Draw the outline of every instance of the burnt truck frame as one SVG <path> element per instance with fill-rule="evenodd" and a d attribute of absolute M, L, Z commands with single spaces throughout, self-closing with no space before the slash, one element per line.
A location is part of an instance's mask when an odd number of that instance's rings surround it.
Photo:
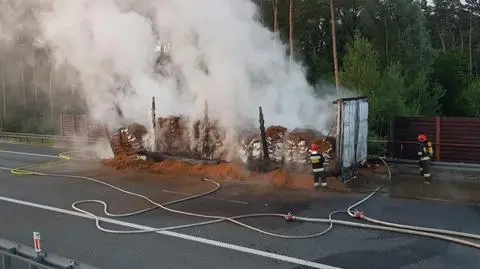
<path fill-rule="evenodd" d="M 334 138 L 334 144 L 335 158 L 332 163 L 328 164 L 327 168 L 332 175 L 337 177 L 343 182 L 348 182 L 355 178 L 358 174 L 358 169 L 366 163 L 368 155 L 368 119 L 369 107 L 368 98 L 364 96 L 358 96 L 360 97 L 340 98 L 332 102 L 336 107 L 336 121 L 332 131 L 335 133 Z M 259 119 L 264 160 L 259 164 L 265 167 L 270 163 L 267 147 L 267 143 L 265 131 L 263 113 L 261 107 L 259 107 Z M 327 141 L 330 137 L 328 133 L 326 137 Z"/>
<path fill-rule="evenodd" d="M 368 153 L 367 145 L 368 139 L 368 98 L 364 97 L 355 97 L 353 98 L 341 98 L 331 102 L 336 105 L 336 120 L 334 126 L 331 131 L 334 135 L 329 137 L 330 133 L 325 137 L 332 146 L 335 156 L 334 160 L 326 166 L 333 176 L 339 177 L 340 181 L 347 182 L 356 177 L 359 168 L 366 162 Z M 174 158 L 184 160 L 195 163 L 219 163 L 224 161 L 213 158 L 211 153 L 206 146 L 202 146 L 199 152 L 193 152 L 189 153 L 181 152 L 161 152 L 156 149 L 152 152 L 146 151 L 144 147 L 139 146 L 139 141 L 135 141 L 125 128 L 120 129 L 109 138 L 112 149 L 115 155 L 120 154 L 120 148 L 127 148 L 132 153 L 145 156 L 150 159 L 157 161 Z M 246 165 L 249 169 L 261 172 L 267 172 L 280 167 L 295 170 L 308 170 L 308 163 L 292 168 L 282 161 L 271 160 L 268 148 L 269 147 L 266 135 L 264 123 L 264 115 L 261 107 L 259 107 L 259 126 L 263 155 L 258 159 L 249 158 Z M 153 96 L 152 101 L 152 124 L 155 131 L 155 139 L 159 138 L 155 109 L 155 99 Z M 207 102 L 205 110 L 204 121 L 208 124 L 209 120 L 208 115 Z"/>

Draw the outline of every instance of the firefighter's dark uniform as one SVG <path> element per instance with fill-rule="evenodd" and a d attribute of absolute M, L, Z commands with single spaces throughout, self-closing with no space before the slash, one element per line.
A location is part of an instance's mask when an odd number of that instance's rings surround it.
<path fill-rule="evenodd" d="M 310 155 L 309 157 L 312 168 L 314 179 L 315 186 L 317 186 L 320 180 L 322 186 L 325 187 L 327 186 L 326 175 L 324 164 L 325 163 L 326 157 L 324 154 L 317 151 L 310 151 Z"/>
<path fill-rule="evenodd" d="M 431 181 L 430 165 L 431 159 L 433 156 L 433 150 L 430 142 L 426 141 L 424 142 L 420 141 L 418 144 L 418 148 L 417 153 L 419 158 L 420 172 L 421 174 L 424 178 L 425 183 L 430 183 Z"/>

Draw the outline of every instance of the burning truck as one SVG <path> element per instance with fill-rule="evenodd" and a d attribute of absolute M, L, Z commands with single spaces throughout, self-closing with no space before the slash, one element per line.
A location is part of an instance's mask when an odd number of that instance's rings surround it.
<path fill-rule="evenodd" d="M 166 158 L 181 158 L 202 163 L 238 161 L 253 169 L 260 170 L 268 170 L 274 168 L 283 168 L 299 170 L 308 170 L 308 148 L 313 143 L 319 144 L 321 151 L 331 156 L 326 168 L 347 178 L 355 174 L 356 167 L 366 161 L 367 155 L 368 115 L 368 99 L 363 97 L 339 99 L 334 102 L 337 106 L 336 121 L 328 134 L 322 134 L 319 130 L 311 129 L 298 129 L 289 130 L 282 126 L 271 126 L 265 129 L 262 109 L 259 107 L 259 130 L 241 130 L 237 132 L 236 142 L 226 144 L 226 132 L 218 121 L 209 119 L 206 105 L 203 119 L 193 119 L 180 115 L 157 117 L 155 113 L 155 98 L 152 97 L 152 109 L 153 145 L 147 149 L 145 142 L 147 128 L 138 124 L 128 125 L 111 134 L 107 133 L 114 155 L 123 154 L 133 154 L 160 161 Z M 167 70 L 171 64 L 169 53 L 171 46 L 170 42 L 160 42 L 156 50 L 159 54 L 156 66 L 158 72 L 165 76 L 172 76 L 171 72 Z M 181 73 L 176 75 L 179 89 L 183 86 L 180 82 Z"/>
<path fill-rule="evenodd" d="M 138 124 L 132 124 L 118 130 L 108 137 L 114 154 L 134 154 L 155 160 L 161 160 L 166 157 L 187 159 L 202 163 L 213 163 L 236 161 L 256 170 L 268 170 L 276 168 L 282 168 L 307 171 L 309 167 L 308 162 L 308 149 L 310 144 L 315 143 L 319 145 L 322 151 L 330 155 L 330 161 L 327 165 L 327 169 L 349 179 L 355 172 L 355 168 L 365 162 L 367 157 L 368 113 L 368 99 L 361 98 L 337 99 L 337 113 L 336 122 L 328 134 L 322 134 L 319 130 L 309 129 L 298 129 L 289 130 L 282 126 L 271 126 L 265 129 L 262 111 L 259 107 L 259 131 L 247 130 L 238 132 L 236 145 L 226 144 L 226 133 L 217 121 L 209 119 L 206 111 L 202 120 L 194 120 L 184 116 L 178 115 L 157 118 L 155 114 L 155 98 L 152 101 L 152 122 L 154 133 L 154 139 L 152 148 L 147 149 L 144 142 L 148 129 Z"/>

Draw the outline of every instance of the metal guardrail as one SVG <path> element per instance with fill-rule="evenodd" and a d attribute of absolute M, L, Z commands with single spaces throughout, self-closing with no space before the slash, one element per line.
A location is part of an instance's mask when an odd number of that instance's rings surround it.
<path fill-rule="evenodd" d="M 43 252 L 38 253 L 33 248 L 10 241 L 4 239 L 0 239 L 0 255 L 2 263 L 0 268 L 5 269 L 10 269 L 19 268 L 13 266 L 14 262 L 27 264 L 30 269 L 70 269 L 100 269 L 89 265 L 80 263 L 77 261 L 52 254 Z"/>
<path fill-rule="evenodd" d="M 26 133 L 0 132 L 0 138 L 10 138 L 28 141 L 31 140 L 40 140 L 41 142 L 54 141 L 62 141 L 69 142 L 80 141 L 90 143 L 105 142 L 109 141 L 105 138 L 99 138 L 77 137 L 67 136 L 53 135 L 49 135 Z M 480 164 L 460 163 L 443 162 L 437 161 L 433 161 L 432 166 L 444 169 L 464 170 L 466 171 L 470 170 L 475 171 L 480 170 Z M 405 164 L 410 165 L 418 165 L 416 160 L 401 159 L 389 158 L 387 156 L 386 160 L 391 163 Z M 376 143 L 385 144 L 391 142 L 387 140 L 368 140 L 369 144 L 370 143 L 378 144 Z"/>
<path fill-rule="evenodd" d="M 56 141 L 71 142 L 78 141 L 90 143 L 105 142 L 107 138 L 93 138 L 77 136 L 71 136 L 49 135 L 38 134 L 26 133 L 20 133 L 4 132 L 0 132 L 0 138 L 4 138 L 17 139 L 21 141 L 33 141 L 31 140 L 39 141 L 43 143 L 50 141 Z"/>
<path fill-rule="evenodd" d="M 433 168 L 437 168 L 443 170 L 467 171 L 478 172 L 480 171 L 480 164 L 464 163 L 456 163 L 446 162 L 436 161 L 432 161 L 431 164 Z M 398 159 L 390 158 L 386 158 L 385 161 L 389 162 L 387 163 L 402 164 L 407 165 L 418 166 L 418 161 L 416 160 Z"/>
<path fill-rule="evenodd" d="M 434 171 L 458 173 L 467 175 L 477 175 L 480 170 L 480 164 L 466 163 L 456 163 L 448 162 L 432 161 L 431 166 Z M 395 165 L 398 167 L 408 168 L 417 173 L 419 165 L 417 160 L 403 159 L 399 159 L 387 157 L 382 157 L 384 161 L 390 164 Z M 370 155 L 368 157 L 369 162 L 373 162 L 380 163 L 380 160 L 378 160 L 378 156 Z M 474 178 L 480 180 L 480 177 L 477 176 Z M 402 171 L 407 171 L 406 169 Z"/>

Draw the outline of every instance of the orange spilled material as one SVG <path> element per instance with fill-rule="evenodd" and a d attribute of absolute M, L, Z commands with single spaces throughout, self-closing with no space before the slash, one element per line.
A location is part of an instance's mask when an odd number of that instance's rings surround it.
<path fill-rule="evenodd" d="M 164 173 L 184 175 L 196 175 L 210 178 L 216 180 L 247 180 L 266 181 L 279 188 L 313 189 L 313 178 L 311 174 L 307 173 L 293 173 L 280 169 L 264 174 L 252 172 L 240 165 L 233 163 L 224 163 L 215 165 L 201 164 L 192 164 L 178 160 L 167 160 L 160 162 L 155 162 L 140 160 L 134 155 L 120 154 L 112 159 L 102 161 L 105 166 L 114 168 L 118 170 L 132 169 L 132 170 L 157 173 Z M 344 184 L 334 177 L 328 178 L 329 187 L 334 190 L 343 191 L 350 191 Z"/>

